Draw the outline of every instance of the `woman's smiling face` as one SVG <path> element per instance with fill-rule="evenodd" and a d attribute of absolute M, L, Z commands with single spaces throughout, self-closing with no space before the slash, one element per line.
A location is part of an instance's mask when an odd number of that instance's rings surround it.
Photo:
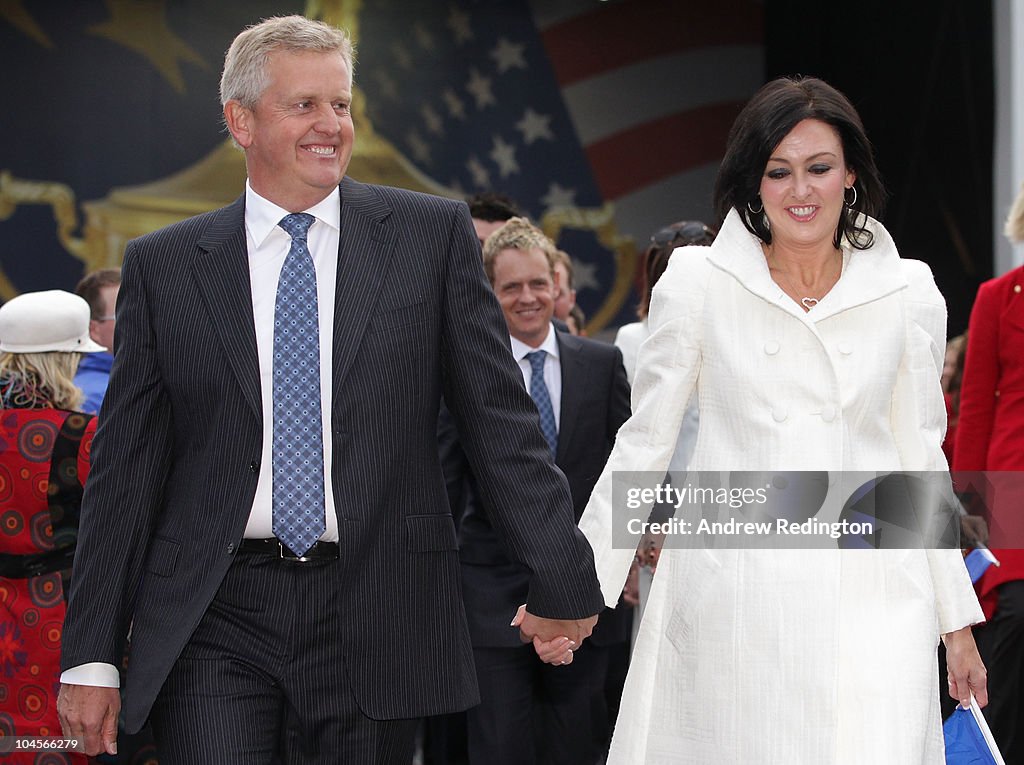
<path fill-rule="evenodd" d="M 853 186 L 856 174 L 846 167 L 841 139 L 835 128 L 819 120 L 807 119 L 797 124 L 770 154 L 760 185 L 760 195 L 771 229 L 773 245 L 804 249 L 832 242 L 843 208 L 846 189 Z"/>

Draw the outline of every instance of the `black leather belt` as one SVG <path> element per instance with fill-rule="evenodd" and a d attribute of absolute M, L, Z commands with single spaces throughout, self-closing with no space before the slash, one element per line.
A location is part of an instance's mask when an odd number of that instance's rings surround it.
<path fill-rule="evenodd" d="M 335 542 L 316 542 L 303 556 L 297 556 L 284 544 L 275 538 L 263 539 L 254 539 L 246 538 L 241 540 L 238 549 L 241 552 L 269 555 L 291 562 L 302 563 L 314 561 L 335 560 L 339 559 L 339 545 Z"/>
<path fill-rule="evenodd" d="M 74 545 L 54 550 L 38 553 L 20 555 L 14 554 L 0 554 L 0 577 L 20 579 L 26 579 L 71 568 L 75 551 Z"/>

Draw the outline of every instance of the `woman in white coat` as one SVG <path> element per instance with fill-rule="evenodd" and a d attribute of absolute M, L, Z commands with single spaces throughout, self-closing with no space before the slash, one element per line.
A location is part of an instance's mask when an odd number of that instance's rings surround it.
<path fill-rule="evenodd" d="M 678 249 L 655 290 L 650 313 L 651 337 L 642 345 L 633 390 L 633 416 L 618 433 L 616 445 L 580 523 L 594 550 L 599 578 L 609 606 L 617 601 L 635 550 L 613 544 L 612 474 L 642 471 L 665 474 L 689 399 L 696 395 L 701 419 L 691 470 L 900 471 L 946 470 L 941 447 L 945 413 L 939 381 L 945 342 L 945 304 L 925 263 L 900 259 L 889 233 L 875 220 L 885 195 L 860 120 L 848 99 L 821 80 L 778 79 L 761 88 L 736 120 L 716 184 L 715 203 L 724 222 L 713 246 Z M 661 558 L 627 680 L 608 763 L 773 763 L 903 765 L 944 762 L 935 649 L 941 634 L 948 652 L 949 690 L 955 698 L 986 700 L 985 675 L 969 628 L 983 618 L 958 550 L 870 550 L 666 549 Z M 553 662 L 572 659 L 549 644 L 545 649 Z"/>

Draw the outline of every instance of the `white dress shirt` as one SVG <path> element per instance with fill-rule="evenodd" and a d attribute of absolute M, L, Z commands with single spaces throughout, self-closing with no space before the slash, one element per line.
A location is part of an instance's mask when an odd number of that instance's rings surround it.
<path fill-rule="evenodd" d="M 273 538 L 272 528 L 273 341 L 276 294 L 280 272 L 291 245 L 291 236 L 277 224 L 290 212 L 261 197 L 246 182 L 245 222 L 256 341 L 260 373 L 263 422 L 263 440 L 259 476 L 253 505 L 244 534 L 246 538 Z M 323 435 L 326 529 L 320 540 L 338 541 L 338 525 L 333 496 L 331 470 L 332 448 L 330 416 L 332 402 L 334 309 L 340 235 L 340 202 L 338 189 L 334 189 L 328 197 L 305 211 L 317 218 L 308 231 L 307 242 L 316 273 L 319 320 L 322 430 Z"/>
<path fill-rule="evenodd" d="M 245 222 L 254 323 L 259 364 L 263 426 L 263 440 L 259 476 L 253 505 L 244 534 L 246 538 L 273 538 L 272 517 L 273 347 L 274 312 L 279 274 L 291 245 L 291 236 L 277 224 L 290 213 L 254 192 L 246 180 Z M 336 187 L 327 198 L 305 211 L 317 219 L 308 231 L 307 244 L 316 270 L 320 342 L 321 408 L 323 423 L 324 475 L 326 529 L 320 540 L 338 541 L 338 525 L 333 496 L 331 470 L 332 446 L 329 414 L 332 402 L 334 309 L 340 235 L 340 193 Z M 62 672 L 61 683 L 119 688 L 119 675 L 115 666 L 101 662 L 93 662 L 71 668 Z"/>
<path fill-rule="evenodd" d="M 530 362 L 526 357 L 527 354 L 537 350 L 547 351 L 544 367 L 544 381 L 548 390 L 556 425 L 556 429 L 560 431 L 561 372 L 559 350 L 554 327 L 549 324 L 549 330 L 543 342 L 536 349 L 511 336 L 511 346 L 512 352 L 519 364 L 528 391 L 532 377 L 532 370 Z"/>

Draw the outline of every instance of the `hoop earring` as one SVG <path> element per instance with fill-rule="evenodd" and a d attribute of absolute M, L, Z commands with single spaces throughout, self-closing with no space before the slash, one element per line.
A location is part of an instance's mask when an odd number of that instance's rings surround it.
<path fill-rule="evenodd" d="M 846 196 L 844 191 L 844 202 L 847 206 L 852 208 L 856 203 L 858 198 L 857 193 L 856 187 L 849 187 L 848 190 L 853 192 L 853 199 L 849 201 L 846 200 Z"/>
<path fill-rule="evenodd" d="M 747 202 L 747 208 L 749 212 L 755 215 L 758 215 L 762 213 L 764 209 L 762 201 L 760 208 L 756 210 L 752 208 L 751 202 Z M 758 197 L 758 198 L 760 202 L 760 198 Z"/>

